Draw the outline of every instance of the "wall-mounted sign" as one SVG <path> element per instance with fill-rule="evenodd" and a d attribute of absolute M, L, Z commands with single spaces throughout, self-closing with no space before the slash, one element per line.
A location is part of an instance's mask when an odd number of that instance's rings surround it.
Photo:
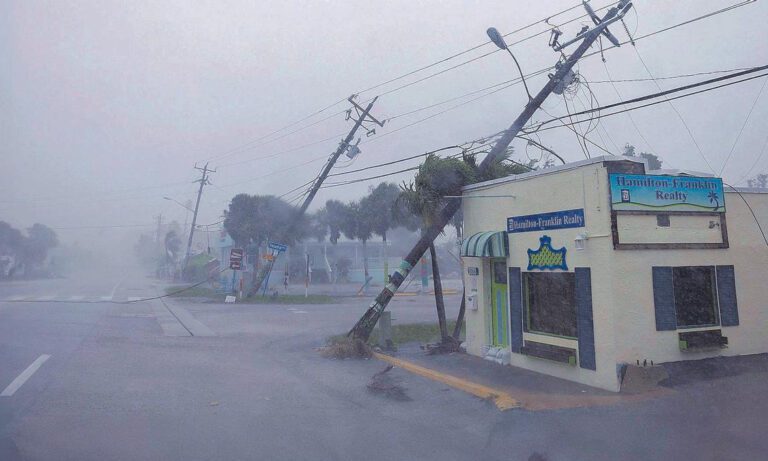
<path fill-rule="evenodd" d="M 507 218 L 507 233 L 513 233 L 539 231 L 558 229 L 585 227 L 584 209 L 573 209 L 553 212 L 511 217 Z"/>
<path fill-rule="evenodd" d="M 544 234 L 540 239 L 540 246 L 537 250 L 527 249 L 529 261 L 527 270 L 532 270 L 536 269 L 545 270 L 553 270 L 555 269 L 568 270 L 566 260 L 566 248 L 554 249 L 551 245 L 551 238 Z"/>
<path fill-rule="evenodd" d="M 479 275 L 479 268 L 477 267 L 468 267 L 467 270 L 468 275 L 475 276 Z"/>
<path fill-rule="evenodd" d="M 725 206 L 722 179 L 700 177 L 612 174 L 609 175 L 612 210 L 619 210 L 688 211 L 711 212 L 725 212 Z"/>

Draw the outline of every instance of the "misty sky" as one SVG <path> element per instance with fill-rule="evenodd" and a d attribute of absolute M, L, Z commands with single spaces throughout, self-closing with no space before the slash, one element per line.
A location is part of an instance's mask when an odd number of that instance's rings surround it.
<path fill-rule="evenodd" d="M 126 235 L 150 229 L 155 215 L 184 222 L 184 209 L 163 196 L 183 202 L 195 198 L 197 173 L 192 166 L 208 159 L 218 169 L 204 195 L 199 223 L 214 223 L 235 193 L 283 194 L 313 178 L 350 126 L 343 114 L 273 142 L 260 137 L 361 90 L 487 41 L 485 29 L 493 25 L 505 34 L 577 3 L 573 0 L 511 1 L 260 2 L 248 1 L 70 1 L 0 0 L 0 155 L 4 180 L 0 185 L 0 219 L 22 228 L 39 221 L 55 228 L 142 225 L 129 228 L 57 231 L 65 243 L 120 232 Z M 614 153 L 627 142 L 661 156 L 667 167 L 719 173 L 765 78 L 674 102 L 713 169 L 704 161 L 677 116 L 667 103 L 631 113 L 642 137 L 625 114 L 604 119 L 589 138 Z M 768 3 L 760 1 L 711 18 L 636 42 L 637 50 L 628 45 L 605 52 L 612 79 L 648 78 L 638 52 L 656 77 L 757 66 L 768 63 Z M 393 120 L 360 144 L 363 152 L 351 168 L 363 167 L 482 137 L 507 127 L 527 100 L 522 86 L 516 85 L 404 129 L 395 131 L 470 98 L 466 98 Z M 372 113 L 384 119 L 517 77 L 510 56 L 499 52 L 410 87 L 381 96 Z M 720 0 L 639 0 L 626 22 L 636 37 L 737 2 Z M 722 174 L 727 182 L 741 184 L 766 143 L 768 111 L 768 89 L 758 101 Z M 553 65 L 558 55 L 547 47 L 548 33 L 512 47 L 525 73 Z M 598 55 L 580 62 L 579 69 L 602 105 L 619 100 L 611 85 Z M 585 158 L 572 132 L 562 128 L 541 133 L 541 141 L 571 161 Z M 496 48 L 490 44 L 416 75 L 361 94 L 363 100 Z M 364 194 L 370 182 L 323 190 L 315 200 L 319 207 L 329 198 L 351 199 Z M 616 83 L 624 99 L 657 91 L 652 82 Z M 565 114 L 564 98 L 553 96 L 543 107 L 554 116 Z M 418 160 L 342 177 L 349 179 L 410 167 Z M 542 152 L 516 141 L 517 159 L 539 158 Z M 568 103 L 571 110 L 585 108 L 587 92 L 583 85 L 578 96 Z M 507 38 L 508 43 L 550 27 L 543 23 Z M 710 77 L 659 81 L 665 89 Z M 346 103 L 334 106 L 305 124 L 347 108 Z M 750 173 L 768 171 L 768 152 Z M 547 77 L 529 78 L 531 91 L 538 91 Z M 578 31 L 583 20 L 562 28 L 568 38 Z M 552 19 L 556 24 L 582 13 L 580 9 Z M 623 40 L 627 35 L 618 24 L 613 32 Z M 403 174 L 390 179 L 399 182 L 411 176 Z M 591 156 L 603 154 L 590 145 Z M 593 0 L 595 8 L 610 2 Z"/>

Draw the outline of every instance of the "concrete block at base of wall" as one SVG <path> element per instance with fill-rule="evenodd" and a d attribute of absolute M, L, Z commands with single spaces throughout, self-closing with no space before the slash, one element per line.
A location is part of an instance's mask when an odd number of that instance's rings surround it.
<path fill-rule="evenodd" d="M 668 373 L 662 366 L 658 365 L 645 367 L 633 365 L 626 365 L 623 378 L 621 384 L 621 392 L 634 393 L 639 393 L 649 391 L 657 387 L 659 383 L 669 377 Z"/>

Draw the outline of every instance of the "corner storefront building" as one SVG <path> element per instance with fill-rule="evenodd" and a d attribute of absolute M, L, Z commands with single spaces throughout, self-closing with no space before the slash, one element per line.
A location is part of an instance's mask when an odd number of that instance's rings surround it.
<path fill-rule="evenodd" d="M 464 239 L 462 246 L 463 275 L 466 288 L 466 345 L 469 353 L 538 372 L 613 391 L 619 391 L 624 364 L 656 363 L 768 352 L 768 245 L 762 230 L 768 230 L 768 192 L 751 189 L 736 189 L 723 185 L 720 178 L 663 170 L 647 172 L 646 162 L 630 157 L 602 157 L 467 186 L 463 191 Z"/>

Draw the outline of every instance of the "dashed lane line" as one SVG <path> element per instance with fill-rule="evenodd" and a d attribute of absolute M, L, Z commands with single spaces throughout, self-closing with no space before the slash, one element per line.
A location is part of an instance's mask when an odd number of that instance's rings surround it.
<path fill-rule="evenodd" d="M 47 354 L 41 355 L 19 375 L 0 393 L 0 397 L 12 397 L 14 394 L 51 356 Z"/>

